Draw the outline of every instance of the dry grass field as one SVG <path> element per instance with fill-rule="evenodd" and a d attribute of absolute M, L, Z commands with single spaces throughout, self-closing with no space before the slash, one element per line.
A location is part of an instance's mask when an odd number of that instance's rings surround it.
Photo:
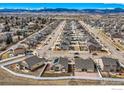
<path fill-rule="evenodd" d="M 106 81 L 108 82 L 103 81 L 89 80 L 76 80 L 72 79 L 66 80 L 36 80 L 25 78 L 18 77 L 14 76 L 6 71 L 4 71 L 4 70 L 0 68 L 0 85 L 124 85 L 124 82 L 112 82 Z"/>

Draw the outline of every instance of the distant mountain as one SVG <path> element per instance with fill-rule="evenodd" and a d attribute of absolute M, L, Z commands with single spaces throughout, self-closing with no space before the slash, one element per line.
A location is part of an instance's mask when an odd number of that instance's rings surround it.
<path fill-rule="evenodd" d="M 14 12 L 14 13 L 18 12 L 16 13 L 21 12 L 29 12 L 36 13 L 34 12 L 38 13 L 42 12 L 51 13 L 61 13 L 65 12 L 70 13 L 98 13 L 102 14 L 111 13 L 124 13 L 124 9 L 120 8 L 110 9 L 83 9 L 79 10 L 77 9 L 73 9 L 59 8 L 54 9 L 48 8 L 44 8 L 46 9 L 0 9 L 0 13 L 4 12 L 2 13 L 7 12 Z"/>

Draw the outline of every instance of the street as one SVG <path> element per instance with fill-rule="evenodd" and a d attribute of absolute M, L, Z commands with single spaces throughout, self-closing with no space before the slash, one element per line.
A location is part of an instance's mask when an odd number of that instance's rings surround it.
<path fill-rule="evenodd" d="M 94 29 L 90 27 L 90 26 L 86 24 L 82 21 L 79 22 L 87 29 L 87 32 L 88 30 L 90 34 L 91 33 L 96 37 L 98 37 L 101 42 L 108 48 L 106 49 L 110 49 L 108 50 L 112 53 L 108 56 L 119 59 L 119 60 L 123 65 L 124 63 L 124 54 L 121 52 L 116 50 L 116 46 L 115 48 L 112 42 L 112 41 L 107 38 L 106 38 L 100 33 L 103 33 L 98 30 L 94 28 Z"/>

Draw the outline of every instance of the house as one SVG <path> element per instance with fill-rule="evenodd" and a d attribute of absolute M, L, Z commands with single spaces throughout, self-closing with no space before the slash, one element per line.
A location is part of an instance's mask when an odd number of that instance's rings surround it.
<path fill-rule="evenodd" d="M 69 50 L 69 45 L 67 45 L 63 43 L 62 42 L 60 46 L 62 50 Z"/>
<path fill-rule="evenodd" d="M 40 67 L 44 65 L 46 61 L 46 59 L 37 57 L 38 56 L 32 56 L 28 58 L 21 62 L 21 67 L 22 65 L 23 69 L 27 69 L 33 71 Z"/>
<path fill-rule="evenodd" d="M 35 25 L 35 23 L 31 22 L 28 23 L 29 28 L 33 28 Z"/>
<path fill-rule="evenodd" d="M 75 70 L 77 71 L 81 71 L 94 72 L 95 71 L 95 67 L 94 62 L 91 58 L 85 59 L 79 58 L 75 58 Z"/>
<path fill-rule="evenodd" d="M 55 58 L 53 62 L 53 67 L 51 68 L 55 71 L 62 71 L 67 72 L 68 70 L 68 62 L 69 62 L 68 58 L 64 57 L 58 57 L 60 58 Z"/>
<path fill-rule="evenodd" d="M 60 45 L 61 49 L 65 50 L 69 50 L 69 48 L 70 42 L 67 40 L 63 41 L 60 43 Z"/>
<path fill-rule="evenodd" d="M 122 38 L 122 36 L 120 32 L 111 32 L 111 38 Z"/>
<path fill-rule="evenodd" d="M 103 48 L 98 44 L 90 43 L 91 42 L 87 43 L 87 47 L 88 47 L 90 53 L 94 51 L 99 51 Z"/>
<path fill-rule="evenodd" d="M 25 54 L 26 53 L 26 49 L 24 45 L 20 44 L 16 46 L 12 49 L 14 53 L 13 52 L 14 55 Z"/>
<path fill-rule="evenodd" d="M 28 38 L 26 41 L 26 42 L 30 49 L 30 47 L 35 47 L 38 42 L 36 39 L 32 38 Z"/>
<path fill-rule="evenodd" d="M 124 40 L 122 39 L 123 37 L 120 32 L 113 32 L 115 33 L 111 33 L 111 39 L 115 42 L 120 42 Z"/>
<path fill-rule="evenodd" d="M 97 63 L 100 67 L 101 71 L 106 72 L 117 72 L 120 68 L 119 62 L 118 59 L 115 59 L 107 57 L 103 57 L 99 59 L 98 58 Z"/>
<path fill-rule="evenodd" d="M 1 43 L 6 40 L 7 37 L 6 37 L 5 33 L 0 33 L 0 43 Z"/>

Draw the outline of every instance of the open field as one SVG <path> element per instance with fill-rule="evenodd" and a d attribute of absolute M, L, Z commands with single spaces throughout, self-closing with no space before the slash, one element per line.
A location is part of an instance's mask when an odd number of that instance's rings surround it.
<path fill-rule="evenodd" d="M 35 80 L 27 78 L 22 78 L 14 76 L 11 74 L 7 72 L 0 68 L 0 77 L 1 75 L 0 80 L 0 85 L 124 85 L 124 82 L 115 82 L 111 81 L 113 82 L 109 81 L 103 81 L 89 80 L 77 80 L 73 79 L 69 80 L 71 79 L 67 80 Z"/>

